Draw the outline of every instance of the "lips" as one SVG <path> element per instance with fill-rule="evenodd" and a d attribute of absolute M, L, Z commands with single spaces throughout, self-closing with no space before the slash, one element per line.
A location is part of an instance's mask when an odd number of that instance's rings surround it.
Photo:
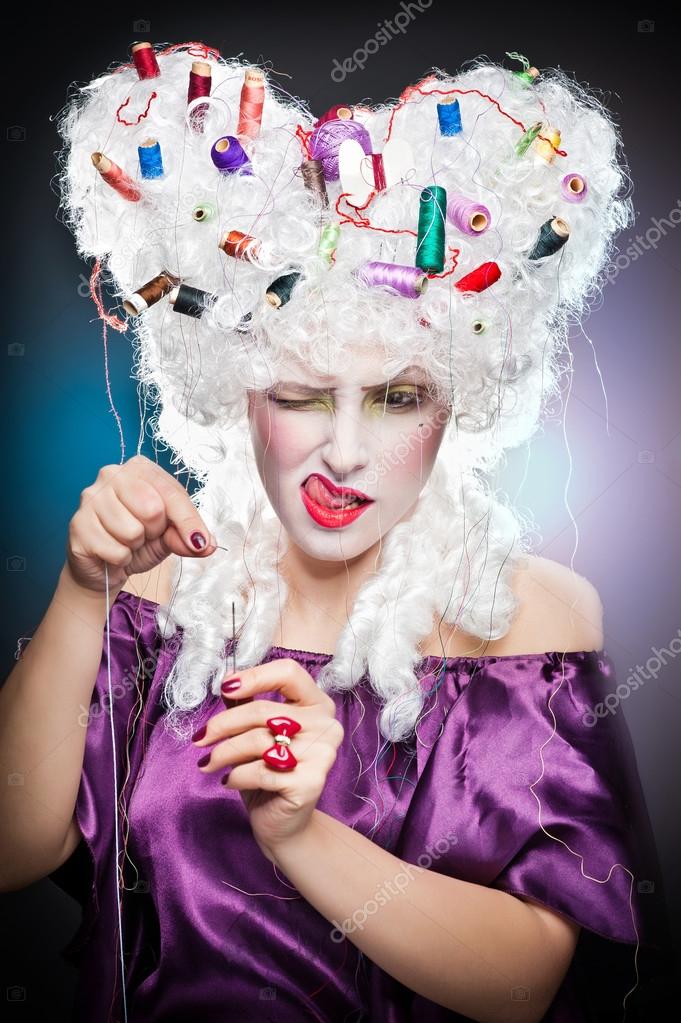
<path fill-rule="evenodd" d="M 303 485 L 305 492 L 323 507 L 333 510 L 338 510 L 348 507 L 352 508 L 369 503 L 373 503 L 372 499 L 359 490 L 347 487 L 338 487 L 322 474 L 314 473 L 308 477 Z"/>

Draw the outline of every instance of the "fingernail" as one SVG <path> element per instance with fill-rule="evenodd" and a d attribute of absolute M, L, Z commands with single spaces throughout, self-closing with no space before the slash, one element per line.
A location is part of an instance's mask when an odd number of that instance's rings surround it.
<path fill-rule="evenodd" d="M 200 758 L 197 762 L 197 767 L 202 767 L 207 765 L 210 759 L 211 754 L 209 753 Z"/>
<path fill-rule="evenodd" d="M 222 693 L 228 693 L 233 692 L 240 688 L 241 682 L 239 678 L 238 678 L 233 681 L 229 682 L 224 682 L 221 687 Z"/>
<path fill-rule="evenodd" d="M 221 777 L 221 783 L 222 785 L 226 785 L 229 779 L 231 772 L 231 771 Z"/>
<path fill-rule="evenodd" d="M 198 550 L 203 550 L 207 546 L 207 542 L 205 538 L 201 532 L 195 531 L 197 532 L 192 533 L 190 539 L 193 546 Z"/>
<path fill-rule="evenodd" d="M 193 742 L 197 742 L 204 738 L 206 734 L 208 726 L 204 725 L 193 735 L 191 741 Z"/>

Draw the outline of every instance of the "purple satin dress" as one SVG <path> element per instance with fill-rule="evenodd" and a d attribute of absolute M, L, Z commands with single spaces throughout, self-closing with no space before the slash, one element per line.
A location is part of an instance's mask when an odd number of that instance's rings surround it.
<path fill-rule="evenodd" d="M 346 734 L 317 807 L 406 861 L 473 883 L 528 896 L 582 925 L 579 943 L 569 971 L 544 1020 L 549 1023 L 623 1019 L 622 999 L 636 984 L 636 931 L 639 937 L 638 978 L 664 947 L 659 869 L 628 730 L 621 713 L 601 718 L 590 728 L 581 719 L 614 685 L 614 670 L 608 655 L 602 651 L 450 658 L 426 657 L 417 670 L 428 698 L 413 741 L 394 745 L 383 740 L 377 725 L 378 700 L 363 679 L 354 692 L 333 695 Z M 121 814 L 120 857 L 126 889 L 121 896 L 126 983 L 125 994 L 128 1023 L 266 1023 L 452 1023 L 468 1019 L 418 995 L 381 970 L 333 927 L 264 856 L 254 840 L 240 793 L 221 786 L 222 770 L 206 776 L 195 767 L 201 752 L 164 729 L 161 691 L 178 649 L 178 638 L 162 640 L 155 625 L 156 603 L 121 590 L 111 610 L 111 672 Z M 102 658 L 89 712 L 83 708 L 88 731 L 76 813 L 84 841 L 51 878 L 84 905 L 81 928 L 61 954 L 80 969 L 74 1019 L 80 1023 L 117 1023 L 124 1020 L 116 898 L 111 727 L 105 631 Z M 331 655 L 272 647 L 265 660 L 293 657 L 314 677 Z M 221 698 L 209 694 L 197 715 L 196 728 L 225 708 Z M 521 979 L 508 975 L 509 997 L 527 998 Z M 261 697 L 285 701 L 279 692 Z"/>

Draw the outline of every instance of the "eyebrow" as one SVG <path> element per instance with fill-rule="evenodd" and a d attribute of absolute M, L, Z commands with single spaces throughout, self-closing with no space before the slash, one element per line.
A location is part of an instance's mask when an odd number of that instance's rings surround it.
<path fill-rule="evenodd" d="M 313 394 L 333 392 L 338 389 L 336 387 L 316 388 L 294 381 L 284 381 L 276 385 L 276 389 L 292 389 L 307 394 Z M 409 374 L 413 373 L 414 370 L 423 372 L 420 366 L 410 366 L 391 379 L 378 384 L 365 386 L 360 389 L 364 392 L 382 388 L 400 382 Z"/>

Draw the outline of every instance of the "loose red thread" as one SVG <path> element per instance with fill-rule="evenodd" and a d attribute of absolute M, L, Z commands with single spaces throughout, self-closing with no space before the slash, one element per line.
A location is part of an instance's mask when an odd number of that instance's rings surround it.
<path fill-rule="evenodd" d="M 119 107 L 116 112 L 116 117 L 118 122 L 126 126 L 133 126 L 139 124 L 141 120 L 147 116 L 152 102 L 158 95 L 155 90 L 150 95 L 145 111 L 138 116 L 137 121 L 127 121 L 120 116 L 121 111 L 130 101 L 131 97 L 129 96 Z"/>

